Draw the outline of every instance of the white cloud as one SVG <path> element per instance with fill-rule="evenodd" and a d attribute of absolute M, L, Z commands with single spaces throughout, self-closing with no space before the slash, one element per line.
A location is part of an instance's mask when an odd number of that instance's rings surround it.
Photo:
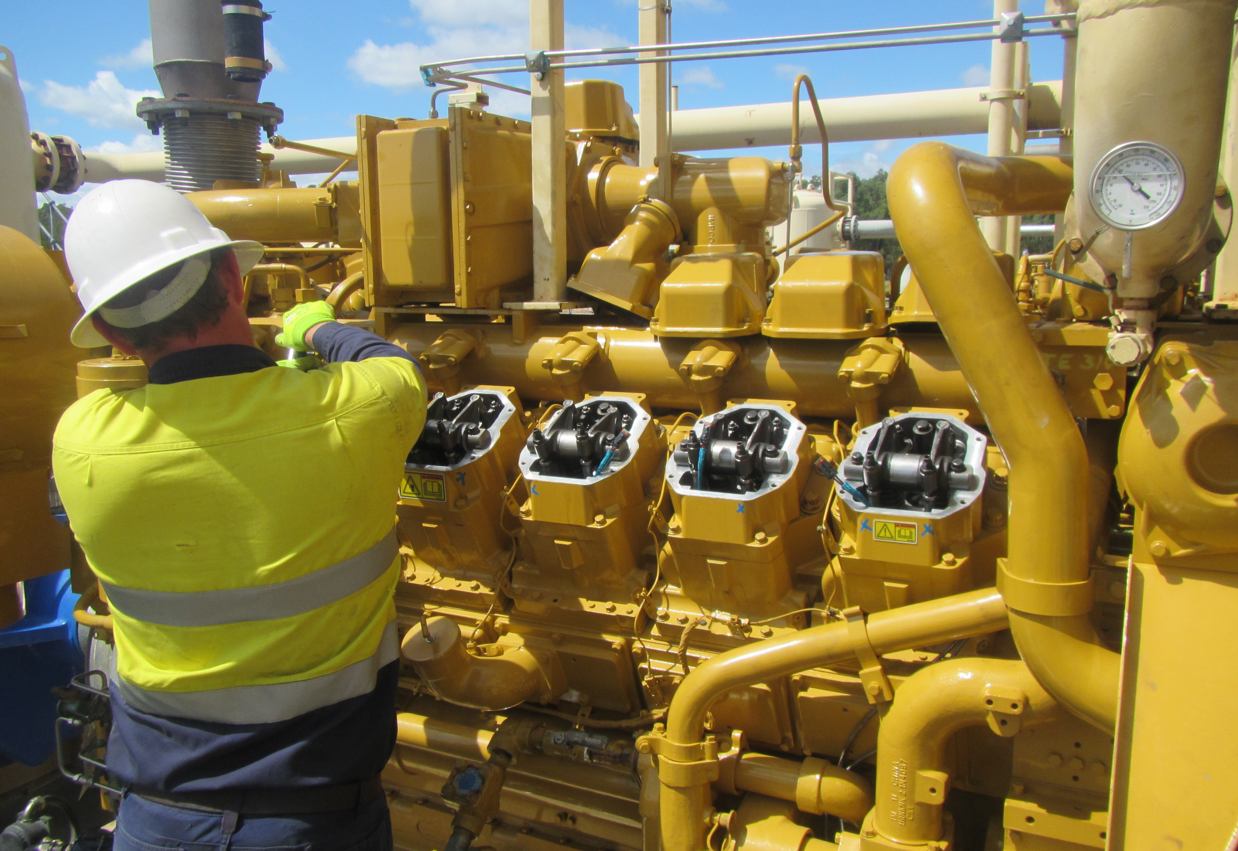
<path fill-rule="evenodd" d="M 974 87 L 987 85 L 990 81 L 990 69 L 984 65 L 977 64 L 970 67 L 960 75 L 960 80 L 965 86 Z"/>
<path fill-rule="evenodd" d="M 860 152 L 858 156 L 846 156 L 836 159 L 832 159 L 830 166 L 832 171 L 843 174 L 851 172 L 855 172 L 861 178 L 871 177 L 879 170 L 889 171 L 891 164 L 881 155 L 891 147 L 887 144 L 883 148 L 880 143 L 872 143 L 867 150 Z"/>
<path fill-rule="evenodd" d="M 70 86 L 46 80 L 36 94 L 44 106 L 84 118 L 91 126 L 112 127 L 139 131 L 146 126 L 135 114 L 136 103 L 144 97 L 160 97 L 159 91 L 129 89 L 122 85 L 113 71 L 98 71 L 93 79 L 85 86 Z"/>
<path fill-rule="evenodd" d="M 607 29 L 577 25 L 570 22 L 565 22 L 565 46 L 569 49 L 582 49 L 627 46 L 629 41 Z"/>
<path fill-rule="evenodd" d="M 885 139 L 887 140 L 877 140 L 872 143 L 871 147 L 874 152 L 883 153 L 890 150 L 894 144 L 893 140 Z"/>
<path fill-rule="evenodd" d="M 407 42 L 393 45 L 378 45 L 368 38 L 347 61 L 347 66 L 365 82 L 396 90 L 409 89 L 421 84 L 419 65 L 432 60 L 434 44 L 427 47 Z M 441 58 L 447 58 L 441 54 L 436 54 Z"/>
<path fill-rule="evenodd" d="M 688 87 L 704 87 L 716 89 L 720 89 L 725 86 L 716 76 L 708 66 L 690 66 L 687 70 L 677 75 L 677 82 Z"/>
<path fill-rule="evenodd" d="M 107 68 L 124 69 L 149 68 L 153 66 L 153 59 L 152 42 L 150 37 L 142 40 L 127 53 L 107 56 L 100 60 L 99 64 Z"/>
<path fill-rule="evenodd" d="M 529 4 L 520 0 L 410 0 L 410 6 L 419 13 L 423 21 L 427 26 L 476 28 L 481 20 L 488 26 L 500 29 L 528 26 Z"/>
<path fill-rule="evenodd" d="M 85 153 L 120 154 L 154 152 L 163 150 L 161 138 L 149 133 L 138 133 L 133 136 L 132 140 L 128 143 L 117 141 L 106 141 L 100 144 L 85 149 Z"/>
<path fill-rule="evenodd" d="M 264 51 L 266 60 L 271 63 L 272 70 L 282 72 L 287 71 L 288 67 L 277 48 L 268 40 L 264 38 Z"/>
<path fill-rule="evenodd" d="M 522 0 L 410 0 L 410 5 L 420 16 L 422 26 L 429 39 L 428 45 L 410 42 L 382 45 L 368 39 L 347 60 L 348 68 L 365 82 L 399 91 L 423 86 L 420 65 L 472 56 L 492 54 L 525 54 L 529 48 L 529 15 L 527 3 Z M 604 28 L 576 25 L 568 21 L 565 25 L 565 42 L 569 48 L 589 48 L 624 45 L 626 40 Z M 528 114 L 528 102 L 523 96 L 491 88 L 490 111 Z M 524 88 L 528 80 L 515 74 L 504 81 Z"/>
<path fill-rule="evenodd" d="M 779 78 L 794 81 L 800 74 L 809 74 L 809 69 L 805 66 L 793 64 L 779 63 L 774 66 L 774 73 Z"/>

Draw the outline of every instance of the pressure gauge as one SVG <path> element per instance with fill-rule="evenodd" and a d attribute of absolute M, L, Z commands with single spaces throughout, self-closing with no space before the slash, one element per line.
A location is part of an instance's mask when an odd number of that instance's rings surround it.
<path fill-rule="evenodd" d="M 1150 142 L 1129 142 L 1115 147 L 1104 156 L 1094 169 L 1091 180 L 1091 203 L 1098 216 L 1111 227 L 1126 231 L 1142 230 L 1164 221 L 1179 205 L 1184 191 L 1184 170 L 1180 161 L 1170 150 Z"/>

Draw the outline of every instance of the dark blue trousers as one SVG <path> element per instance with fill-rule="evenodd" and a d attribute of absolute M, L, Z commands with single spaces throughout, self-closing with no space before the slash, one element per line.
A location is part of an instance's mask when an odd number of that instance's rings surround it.
<path fill-rule="evenodd" d="M 381 796 L 354 811 L 283 816 L 249 816 L 206 812 L 152 802 L 133 794 L 125 794 L 120 807 L 114 839 L 114 851 L 274 851 L 392 851 L 393 845 L 390 817 L 385 797 Z"/>

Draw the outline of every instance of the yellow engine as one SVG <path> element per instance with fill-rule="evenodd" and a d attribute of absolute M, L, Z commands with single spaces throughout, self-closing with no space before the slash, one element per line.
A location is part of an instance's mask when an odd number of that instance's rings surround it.
<path fill-rule="evenodd" d="M 536 851 L 558 845 L 614 851 L 803 851 L 899 849 L 1231 849 L 1238 836 L 1238 735 L 1229 719 L 1238 671 L 1229 648 L 1238 637 L 1238 325 L 1228 325 L 1237 262 L 1227 253 L 1235 115 L 1229 74 L 1235 2 L 1086 1 L 1078 5 L 1073 115 L 1061 114 L 1072 155 L 987 157 L 932 141 L 911 147 L 889 174 L 889 207 L 906 259 L 888 271 L 879 253 L 775 244 L 799 183 L 798 111 L 787 163 L 752 157 L 702 159 L 665 151 L 641 166 L 635 126 L 618 85 L 594 80 L 565 85 L 562 136 L 461 100 L 430 120 L 357 117 L 357 180 L 300 189 L 278 173 L 189 195 L 223 231 L 269 245 L 246 287 L 256 343 L 272 352 L 282 310 L 318 297 L 417 356 L 434 392 L 424 433 L 406 462 L 396 508 L 404 571 L 397 593 L 404 661 L 398 747 L 384 775 L 400 847 L 430 851 L 464 830 L 477 847 Z M 1016 256 L 987 223 L 1037 213 L 1058 215 L 1053 254 Z M 540 251 L 561 250 L 565 287 L 547 297 Z M 565 213 L 557 227 L 538 208 L 546 180 Z"/>

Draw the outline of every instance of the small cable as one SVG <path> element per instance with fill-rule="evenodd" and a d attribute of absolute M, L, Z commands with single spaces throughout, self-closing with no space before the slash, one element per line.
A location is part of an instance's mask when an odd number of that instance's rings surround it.
<path fill-rule="evenodd" d="M 873 757 L 877 754 L 877 749 L 874 748 L 858 757 L 845 767 L 848 770 L 854 770 L 856 766 L 857 766 Z"/>
<path fill-rule="evenodd" d="M 846 755 L 863 729 L 878 713 L 878 707 L 873 706 L 852 729 L 840 753 L 836 764 L 841 768 L 845 760 Z"/>
<path fill-rule="evenodd" d="M 768 624 L 776 620 L 785 619 L 797 614 L 814 612 L 825 615 L 827 619 L 843 619 L 840 611 L 828 607 L 824 609 L 815 607 L 807 607 L 783 613 L 779 615 L 764 619 L 748 621 L 748 625 L 753 626 Z"/>
<path fill-rule="evenodd" d="M 813 466 L 819 473 L 836 482 L 841 489 L 865 506 L 870 504 L 868 498 L 848 482 L 840 475 L 839 469 L 830 461 L 822 455 Z"/>

